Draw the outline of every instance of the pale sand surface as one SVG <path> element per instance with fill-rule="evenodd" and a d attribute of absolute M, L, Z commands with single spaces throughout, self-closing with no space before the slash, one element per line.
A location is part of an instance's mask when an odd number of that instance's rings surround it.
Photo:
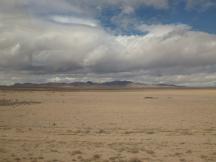
<path fill-rule="evenodd" d="M 0 133 L 0 162 L 12 161 L 31 162 L 41 161 L 66 162 L 72 161 L 89 162 L 197 162 L 216 162 L 216 90 L 204 89 L 149 89 L 137 91 L 85 91 L 81 92 L 41 91 L 0 91 Z"/>

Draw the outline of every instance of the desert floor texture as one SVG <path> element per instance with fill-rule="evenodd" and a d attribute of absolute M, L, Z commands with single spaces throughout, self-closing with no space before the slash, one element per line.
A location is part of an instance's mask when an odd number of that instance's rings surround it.
<path fill-rule="evenodd" d="M 146 89 L 142 90 L 116 90 L 66 91 L 24 91 L 4 90 L 0 91 L 0 162 L 16 161 L 25 162 L 93 162 L 216 162 L 216 90 L 212 89 Z"/>

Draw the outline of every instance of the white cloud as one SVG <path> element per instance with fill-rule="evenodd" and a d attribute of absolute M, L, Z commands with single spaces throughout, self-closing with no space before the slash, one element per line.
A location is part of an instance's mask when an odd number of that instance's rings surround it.
<path fill-rule="evenodd" d="M 82 25 L 86 25 L 91 27 L 95 27 L 98 26 L 98 22 L 96 20 L 83 18 L 74 17 L 62 16 L 54 15 L 56 16 L 51 16 L 51 20 L 55 21 L 54 22 L 66 24 Z"/>
<path fill-rule="evenodd" d="M 53 81 L 86 80 L 105 81 L 115 79 L 129 79 L 133 78 L 135 81 L 158 82 L 171 82 L 181 84 L 193 84 L 198 82 L 201 84 L 213 84 L 216 76 L 216 35 L 203 32 L 195 31 L 190 26 L 183 24 L 155 24 L 151 25 L 143 24 L 136 28 L 146 34 L 140 35 L 114 35 L 104 30 L 93 16 L 85 16 L 85 13 L 77 7 L 70 7 L 71 2 L 67 0 L 69 7 L 66 8 L 74 13 L 71 15 L 65 15 L 61 13 L 50 14 L 45 18 L 33 15 L 27 16 L 21 8 L 28 2 L 19 0 L 15 2 L 1 1 L 0 6 L 4 5 L 10 8 L 5 11 L 1 10 L 0 15 L 1 24 L 0 25 L 0 82 L 5 84 L 10 78 L 12 82 L 31 81 L 41 82 L 49 80 Z M 133 1 L 126 1 L 109 1 L 109 4 L 123 3 L 128 5 L 129 8 L 125 7 L 121 10 L 126 14 L 132 13 L 134 6 Z M 164 5 L 160 6 L 159 1 L 138 1 L 143 3 L 157 7 L 167 6 L 164 0 Z M 38 1 L 36 5 L 48 6 Z M 12 10 L 16 8 L 15 12 L 5 12 Z M 102 1 L 98 5 L 108 2 Z M 79 2 L 75 3 L 78 7 Z M 55 0 L 57 4 L 60 2 Z M 52 11 L 55 6 L 50 9 Z"/>
<path fill-rule="evenodd" d="M 94 28 L 79 26 L 49 26 L 42 30 L 35 28 L 35 32 L 18 30 L 10 34 L 5 31 L 1 31 L 2 38 L 1 49 L 1 59 L 0 65 L 10 68 L 16 66 L 32 70 L 37 69 L 49 72 L 68 71 L 74 72 L 78 70 L 84 71 L 87 70 L 91 72 L 120 72 L 138 70 L 159 68 L 176 66 L 191 67 L 213 65 L 216 63 L 216 36 L 201 32 L 192 31 L 189 26 L 183 25 L 143 25 L 139 28 L 149 32 L 145 35 L 141 36 L 115 36 L 103 31 L 101 27 Z"/>
<path fill-rule="evenodd" d="M 148 32 L 146 33 L 150 34 L 155 37 L 156 36 L 160 36 L 158 37 L 163 36 L 169 34 L 176 34 L 180 35 L 192 29 L 191 28 L 191 27 L 187 25 L 183 24 L 173 24 L 169 25 L 171 24 L 164 25 L 162 24 L 150 25 L 143 24 L 139 26 L 138 25 L 137 29 L 143 32 Z"/>

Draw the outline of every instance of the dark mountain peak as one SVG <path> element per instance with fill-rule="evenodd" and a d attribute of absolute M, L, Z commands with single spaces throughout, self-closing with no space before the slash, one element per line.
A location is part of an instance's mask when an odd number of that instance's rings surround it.
<path fill-rule="evenodd" d="M 109 81 L 111 82 L 106 82 L 102 83 L 102 85 L 109 86 L 126 86 L 133 83 L 134 82 L 128 81 Z"/>

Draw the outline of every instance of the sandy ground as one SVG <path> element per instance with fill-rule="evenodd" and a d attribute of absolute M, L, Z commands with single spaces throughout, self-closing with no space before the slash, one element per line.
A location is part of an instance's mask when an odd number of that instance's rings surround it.
<path fill-rule="evenodd" d="M 216 90 L 200 89 L 195 90 L 153 89 L 133 91 L 94 91 L 72 92 L 48 91 L 0 91 L 0 162 L 15 161 L 29 162 L 44 161 L 56 162 L 58 161 L 67 162 L 71 161 L 90 162 L 216 162 Z"/>

